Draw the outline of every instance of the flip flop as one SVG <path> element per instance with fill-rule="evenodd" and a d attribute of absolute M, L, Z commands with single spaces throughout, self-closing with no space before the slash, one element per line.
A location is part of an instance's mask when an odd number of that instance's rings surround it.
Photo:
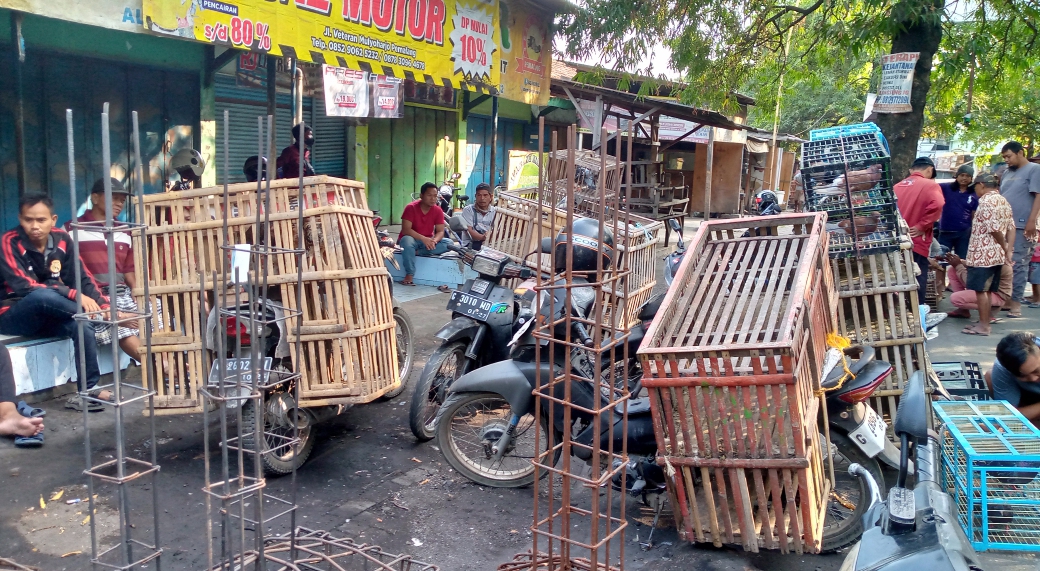
<path fill-rule="evenodd" d="M 1018 319 L 1023 318 L 1023 315 L 1020 313 L 1017 314 L 1009 311 L 1006 317 L 1012 319 Z"/>
<path fill-rule="evenodd" d="M 992 317 L 990 321 L 991 325 L 994 324 L 998 324 L 1003 322 L 1003 320 L 1004 319 Z"/>
<path fill-rule="evenodd" d="M 16 436 L 14 440 L 15 446 L 19 448 L 39 448 L 43 446 L 44 442 L 44 434 L 42 432 L 34 436 Z"/>
<path fill-rule="evenodd" d="M 962 313 L 957 311 L 953 312 L 948 313 L 948 317 L 951 318 L 970 318 L 970 312 L 966 312 Z"/>
<path fill-rule="evenodd" d="M 1029 302 L 1027 305 L 1027 307 L 1032 308 L 1040 308 L 1040 302 Z"/>
<path fill-rule="evenodd" d="M 47 413 L 44 409 L 31 407 L 23 400 L 17 402 L 16 409 L 23 416 L 29 418 L 41 418 L 45 417 Z"/>
<path fill-rule="evenodd" d="M 967 327 L 960 332 L 963 334 L 977 336 L 989 336 L 991 333 L 986 333 L 980 332 L 971 327 Z"/>
<path fill-rule="evenodd" d="M 449 293 L 453 290 L 446 285 L 442 285 L 437 288 L 440 292 L 445 293 Z"/>
<path fill-rule="evenodd" d="M 403 281 L 399 282 L 398 281 L 399 285 L 406 286 L 415 286 L 415 283 L 410 281 L 408 282 L 401 280 Z"/>
<path fill-rule="evenodd" d="M 65 407 L 71 409 L 82 412 L 84 409 L 85 404 L 88 412 L 100 412 L 104 410 L 104 405 L 95 401 L 89 401 L 82 399 L 78 393 L 74 393 L 68 397 L 65 403 Z"/>

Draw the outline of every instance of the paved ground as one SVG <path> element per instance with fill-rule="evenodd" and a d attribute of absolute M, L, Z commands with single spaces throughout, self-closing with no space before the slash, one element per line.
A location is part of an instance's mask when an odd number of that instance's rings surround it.
<path fill-rule="evenodd" d="M 319 427 L 319 439 L 311 459 L 298 474 L 299 524 L 378 544 L 390 551 L 410 553 L 447 571 L 488 571 L 530 547 L 531 489 L 495 490 L 471 484 L 448 468 L 434 443 L 416 444 L 407 428 L 407 395 L 396 400 L 357 407 Z M 82 472 L 84 464 L 82 415 L 61 409 L 61 399 L 41 403 L 47 411 L 47 444 L 42 450 L 17 450 L 7 440 L 0 445 L 0 555 L 48 570 L 88 568 L 89 540 L 84 504 L 65 505 L 66 500 L 86 497 Z M 165 548 L 164 570 L 197 570 L 205 568 L 205 520 L 202 487 L 204 465 L 201 415 L 165 417 L 157 419 L 162 544 Z M 631 526 L 626 536 L 625 559 L 626 569 L 783 570 L 836 570 L 840 565 L 842 556 L 782 556 L 776 553 L 746 554 L 739 549 L 694 547 L 679 543 L 673 528 L 658 529 L 653 550 L 642 552 L 635 541 L 648 535 L 647 514 L 633 500 L 628 503 Z M 1027 318 L 997 325 L 991 338 L 960 336 L 958 323 L 943 323 L 940 338 L 928 344 L 934 360 L 978 360 L 988 367 L 1000 333 L 1016 329 L 1040 328 L 1040 310 L 1027 310 Z M 419 332 L 419 369 L 434 347 L 433 333 L 449 316 L 443 309 L 448 295 L 439 293 L 404 304 Z M 96 459 L 111 455 L 112 419 L 109 412 L 90 416 L 91 434 Z M 132 410 L 128 422 L 131 450 L 140 451 L 147 442 L 148 421 Z M 110 489 L 98 488 L 102 526 L 109 536 L 117 529 Z M 289 479 L 270 480 L 269 492 L 277 496 L 289 489 Z M 144 483 L 134 485 L 134 502 L 150 499 L 150 488 Z M 147 533 L 148 522 L 137 516 L 134 533 Z M 1018 559 L 999 562 L 1000 568 L 1028 564 Z M 49 501 L 59 490 L 64 492 L 60 499 Z M 48 506 L 41 510 L 41 496 Z"/>

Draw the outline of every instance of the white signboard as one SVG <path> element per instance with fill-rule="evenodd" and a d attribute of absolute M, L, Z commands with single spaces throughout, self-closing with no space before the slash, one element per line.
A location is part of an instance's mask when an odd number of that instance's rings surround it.
<path fill-rule="evenodd" d="M 360 70 L 353 70 L 345 68 L 323 65 L 323 71 L 326 115 L 336 117 L 367 117 L 369 113 L 369 90 L 368 73 Z"/>
<path fill-rule="evenodd" d="M 882 57 L 882 75 L 881 84 L 873 106 L 873 111 L 879 113 L 904 113 L 912 111 L 910 101 L 915 67 L 919 58 L 919 52 L 905 52 L 886 55 Z"/>
<path fill-rule="evenodd" d="M 659 122 L 658 136 L 660 141 L 669 141 L 678 139 L 698 125 L 687 120 L 661 115 Z M 630 120 L 623 117 L 629 113 L 617 106 L 612 106 L 604 112 L 603 125 L 610 134 L 618 130 L 618 122 L 615 115 L 621 115 L 620 128 L 623 133 L 628 131 Z M 742 130 L 738 131 L 732 131 L 720 128 L 716 130 L 716 142 L 728 142 L 744 144 L 746 140 L 746 132 Z M 582 122 L 581 126 L 588 132 L 588 126 L 593 124 L 596 103 L 591 101 L 579 100 L 582 114 L 587 120 Z M 702 126 L 696 131 L 682 139 L 685 142 L 707 144 L 711 127 Z M 646 137 L 650 130 L 650 118 L 645 118 L 640 123 L 646 131 L 635 128 L 634 132 L 637 137 Z"/>

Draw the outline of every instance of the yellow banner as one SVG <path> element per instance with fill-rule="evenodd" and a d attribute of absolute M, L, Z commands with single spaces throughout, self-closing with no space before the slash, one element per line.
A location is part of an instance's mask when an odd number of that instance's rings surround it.
<path fill-rule="evenodd" d="M 550 96 L 549 92 L 552 51 L 552 37 L 549 30 L 549 19 L 537 14 L 528 6 L 500 2 L 501 57 L 500 68 L 502 81 L 499 90 L 502 96 L 511 100 L 543 106 L 547 105 Z"/>
<path fill-rule="evenodd" d="M 360 70 L 400 78 L 484 92 L 489 92 L 500 83 L 500 61 L 499 0 L 186 0 L 143 0 L 145 27 L 151 32 L 319 63 Z"/>

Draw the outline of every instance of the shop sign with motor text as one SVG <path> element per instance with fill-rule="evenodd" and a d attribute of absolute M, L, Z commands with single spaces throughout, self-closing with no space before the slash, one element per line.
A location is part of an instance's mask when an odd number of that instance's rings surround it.
<path fill-rule="evenodd" d="M 209 0 L 143 0 L 144 26 L 151 32 L 307 61 L 425 83 L 432 83 L 488 93 L 500 84 L 501 36 L 498 0 L 245 0 L 231 1 Z"/>

